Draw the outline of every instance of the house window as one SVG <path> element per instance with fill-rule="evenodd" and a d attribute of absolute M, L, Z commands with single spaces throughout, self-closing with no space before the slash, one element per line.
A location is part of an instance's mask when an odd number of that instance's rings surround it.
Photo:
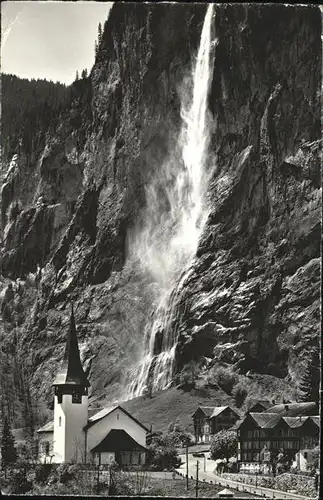
<path fill-rule="evenodd" d="M 63 417 L 59 416 L 59 426 L 63 425 L 62 424 L 62 418 Z"/>
<path fill-rule="evenodd" d="M 211 427 L 207 424 L 205 424 L 204 428 L 204 432 L 205 434 L 209 434 L 210 428 Z"/>
<path fill-rule="evenodd" d="M 82 401 L 82 397 L 81 393 L 77 391 L 73 391 L 72 396 L 72 403 L 76 403 L 80 404 Z"/>
<path fill-rule="evenodd" d="M 304 458 L 307 459 L 308 457 L 308 453 L 306 452 L 304 452 Z"/>

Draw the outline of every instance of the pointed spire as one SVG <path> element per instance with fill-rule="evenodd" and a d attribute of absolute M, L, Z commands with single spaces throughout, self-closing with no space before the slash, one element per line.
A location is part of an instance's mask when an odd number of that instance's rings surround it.
<path fill-rule="evenodd" d="M 73 302 L 71 305 L 71 312 L 70 321 L 66 345 L 64 356 L 61 368 L 55 380 L 53 385 L 75 385 L 88 386 L 90 385 L 83 370 L 81 362 L 76 330 L 74 313 Z"/>

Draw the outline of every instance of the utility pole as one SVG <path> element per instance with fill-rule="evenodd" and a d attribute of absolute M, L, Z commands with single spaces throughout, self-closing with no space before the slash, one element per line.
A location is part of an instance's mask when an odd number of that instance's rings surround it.
<path fill-rule="evenodd" d="M 198 476 L 199 466 L 199 462 L 197 459 L 196 472 L 196 498 L 198 498 Z"/>
<path fill-rule="evenodd" d="M 188 491 L 189 487 L 188 472 L 188 443 L 186 440 L 186 488 Z"/>
<path fill-rule="evenodd" d="M 206 472 L 206 456 L 204 452 L 204 472 Z"/>
<path fill-rule="evenodd" d="M 97 469 L 97 494 L 99 494 L 100 490 L 100 472 L 101 458 L 101 454 L 99 451 L 99 457 Z"/>

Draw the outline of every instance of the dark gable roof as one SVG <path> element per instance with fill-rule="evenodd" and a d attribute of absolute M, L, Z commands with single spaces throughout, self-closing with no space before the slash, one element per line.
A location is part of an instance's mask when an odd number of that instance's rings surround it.
<path fill-rule="evenodd" d="M 81 363 L 75 323 L 73 307 L 72 307 L 66 347 L 62 364 L 59 372 L 54 380 L 53 385 L 78 385 L 87 387 L 90 385 L 84 372 Z"/>
<path fill-rule="evenodd" d="M 267 409 L 271 407 L 272 406 L 272 402 L 263 400 L 253 400 L 255 401 L 251 401 L 251 404 L 249 408 L 249 412 L 253 410 L 251 409 L 259 405 L 265 409 Z"/>
<path fill-rule="evenodd" d="M 320 416 L 318 415 L 314 415 L 316 416 L 311 416 L 310 418 L 320 429 Z"/>
<path fill-rule="evenodd" d="M 282 416 L 291 416 L 289 417 L 304 415 L 308 415 L 312 412 L 316 410 L 317 406 L 315 402 L 306 402 L 302 403 L 287 403 L 283 404 L 275 405 L 271 407 L 266 410 L 267 413 L 274 413 L 278 414 Z"/>
<path fill-rule="evenodd" d="M 127 451 L 137 450 L 140 451 L 146 451 L 146 448 L 142 446 L 130 436 L 127 432 L 122 429 L 112 429 L 102 441 L 95 447 L 90 451 L 99 452 L 104 452 Z"/>
<path fill-rule="evenodd" d="M 192 416 L 194 416 L 199 410 L 201 411 L 206 415 L 204 416 L 210 417 L 214 409 L 214 406 L 198 406 L 198 407 L 195 412 L 194 412 Z"/>
<path fill-rule="evenodd" d="M 239 414 L 230 407 L 231 406 L 225 405 L 227 406 L 217 406 L 213 407 L 209 406 L 199 406 L 195 412 L 193 413 L 192 417 L 194 417 L 198 411 L 202 411 L 206 417 L 211 418 L 217 417 L 219 415 L 226 410 L 229 409 L 239 417 Z"/>
<path fill-rule="evenodd" d="M 304 424 L 313 423 L 319 427 L 320 427 L 320 417 L 318 416 L 300 416 L 298 417 L 282 417 L 283 420 L 287 423 L 290 428 L 293 428 L 302 427 Z"/>
<path fill-rule="evenodd" d="M 216 417 L 222 413 L 227 410 L 229 410 L 237 415 L 238 418 L 240 416 L 233 410 L 228 406 L 221 406 L 219 407 L 215 407 L 211 415 L 211 418 Z"/>
<path fill-rule="evenodd" d="M 270 413 L 266 412 L 267 413 L 260 412 L 262 413 L 250 413 L 250 415 L 260 428 L 271 428 L 275 427 L 281 418 L 281 416 L 274 413 Z"/>
<path fill-rule="evenodd" d="M 273 413 L 263 412 L 261 413 L 249 413 L 241 420 L 237 422 L 231 429 L 239 429 L 244 422 L 248 419 L 252 419 L 256 423 L 259 428 L 263 429 L 267 429 L 276 427 L 280 423 L 287 424 L 291 428 L 295 428 L 303 426 L 307 422 L 312 422 L 320 428 L 320 417 L 318 416 L 283 417 L 277 413 Z"/>

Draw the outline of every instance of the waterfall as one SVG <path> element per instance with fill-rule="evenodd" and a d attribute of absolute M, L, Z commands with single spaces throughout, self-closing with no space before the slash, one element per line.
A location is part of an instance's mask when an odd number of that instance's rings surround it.
<path fill-rule="evenodd" d="M 180 158 L 170 155 L 161 172 L 146 191 L 147 205 L 144 228 L 139 233 L 130 235 L 130 249 L 141 261 L 142 268 L 149 272 L 160 286 L 160 296 L 159 303 L 151 319 L 145 329 L 142 359 L 136 374 L 132 374 L 132 380 L 128 389 L 128 398 L 140 396 L 147 387 L 148 379 L 152 384 L 152 390 L 166 389 L 171 384 L 177 339 L 176 308 L 183 283 L 187 276 L 187 269 L 195 254 L 201 232 L 208 214 L 205 198 L 206 186 L 206 163 L 210 136 L 207 103 L 210 80 L 213 71 L 212 42 L 212 28 L 213 4 L 209 4 L 204 21 L 198 53 L 192 74 L 193 91 L 189 99 L 189 107 L 183 100 L 181 109 L 182 127 L 178 140 Z"/>

